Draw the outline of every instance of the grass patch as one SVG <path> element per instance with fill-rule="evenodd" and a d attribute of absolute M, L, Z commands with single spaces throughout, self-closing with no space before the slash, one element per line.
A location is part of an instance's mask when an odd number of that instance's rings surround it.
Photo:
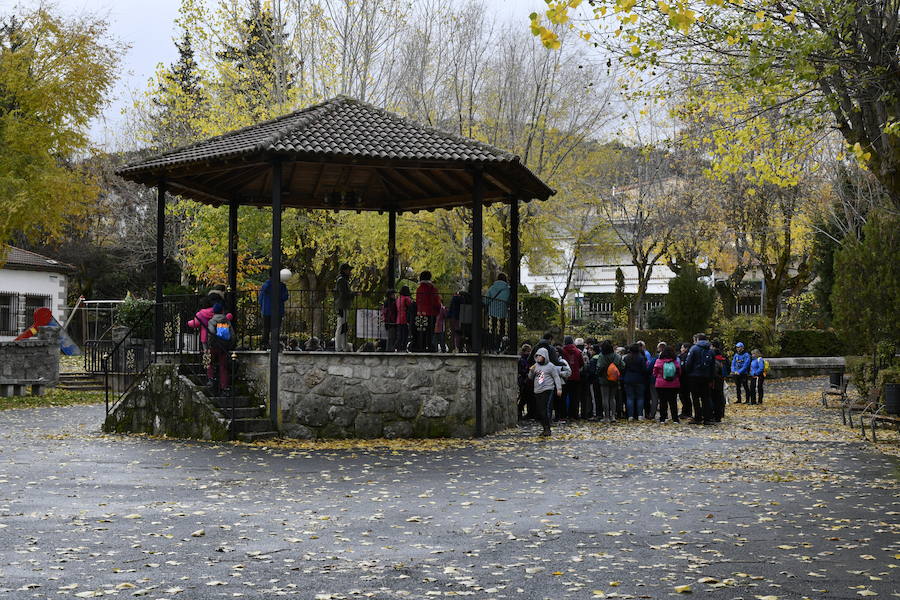
<path fill-rule="evenodd" d="M 0 398 L 0 410 L 43 407 L 52 407 L 100 403 L 104 401 L 104 394 L 100 392 L 88 392 L 63 390 L 54 388 L 48 390 L 44 396 L 33 396 L 29 395 L 16 397 Z"/>

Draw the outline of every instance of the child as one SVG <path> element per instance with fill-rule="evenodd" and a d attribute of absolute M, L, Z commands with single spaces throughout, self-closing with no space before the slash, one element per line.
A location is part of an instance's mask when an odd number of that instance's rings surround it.
<path fill-rule="evenodd" d="M 446 306 L 441 305 L 440 311 L 439 311 L 435 321 L 435 325 L 433 333 L 432 346 L 435 352 L 444 352 L 449 351 L 445 343 L 445 325 L 447 321 L 448 309 Z"/>
<path fill-rule="evenodd" d="M 562 383 L 557 366 L 550 362 L 547 348 L 539 348 L 535 354 L 535 362 L 530 368 L 528 377 L 534 381 L 533 391 L 536 398 L 536 403 L 543 426 L 542 437 L 551 435 L 550 420 L 554 390 L 557 398 L 562 398 Z"/>
<path fill-rule="evenodd" d="M 407 348 L 410 331 L 410 315 L 414 318 L 415 310 L 409 286 L 403 285 L 396 300 L 397 318 L 397 344 L 396 348 L 398 352 L 406 352 Z"/>
<path fill-rule="evenodd" d="M 207 370 L 209 382 L 209 390 L 213 394 L 227 395 L 230 389 L 228 366 L 229 354 L 234 345 L 234 335 L 230 322 L 232 318 L 231 314 L 224 314 L 223 304 L 218 302 L 212 307 L 213 315 L 209 320 L 206 328 L 208 332 L 208 344 L 210 355 L 210 363 Z M 214 377 L 218 370 L 218 378 Z"/>
<path fill-rule="evenodd" d="M 394 289 L 389 289 L 386 293 L 381 312 L 383 321 L 386 329 L 387 339 L 385 347 L 387 352 L 395 352 L 397 344 L 397 327 L 398 329 L 396 293 Z"/>
<path fill-rule="evenodd" d="M 750 364 L 750 375 L 751 379 L 750 392 L 750 404 L 763 404 L 764 382 L 766 376 L 765 361 L 761 354 L 761 350 L 755 349 L 751 352 L 753 358 Z"/>

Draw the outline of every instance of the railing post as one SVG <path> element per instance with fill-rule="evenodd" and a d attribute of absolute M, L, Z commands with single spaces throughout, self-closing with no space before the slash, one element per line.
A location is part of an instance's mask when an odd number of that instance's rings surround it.
<path fill-rule="evenodd" d="M 483 171 L 479 168 L 473 172 L 472 213 L 472 300 L 473 304 L 472 311 L 472 351 L 476 354 L 475 375 L 475 437 L 480 437 L 484 435 L 482 408 L 483 400 L 482 394 L 483 362 L 482 352 L 483 304 L 482 290 L 483 230 Z"/>

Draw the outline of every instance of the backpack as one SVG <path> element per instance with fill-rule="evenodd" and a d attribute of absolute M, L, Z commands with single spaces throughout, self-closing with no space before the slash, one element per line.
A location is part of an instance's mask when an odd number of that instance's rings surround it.
<path fill-rule="evenodd" d="M 699 376 L 703 376 L 710 377 L 714 376 L 714 368 L 716 363 L 715 356 L 715 351 L 711 348 L 702 348 L 702 354 L 697 370 Z"/>
<path fill-rule="evenodd" d="M 606 375 L 607 381 L 612 382 L 618 382 L 620 378 L 621 374 L 620 369 L 616 366 L 614 358 L 609 364 L 606 370 Z"/>
<path fill-rule="evenodd" d="M 235 340 L 233 329 L 230 323 L 224 314 L 219 313 L 212 316 L 209 321 L 207 326 L 208 332 L 208 342 L 211 347 L 223 350 L 229 350 L 233 347 Z"/>
<path fill-rule="evenodd" d="M 597 375 L 597 364 L 595 360 L 591 359 L 591 360 L 586 361 L 580 372 L 580 376 L 582 381 L 589 383 L 593 383 L 596 379 Z"/>
<path fill-rule="evenodd" d="M 670 382 L 674 380 L 676 376 L 677 370 L 674 361 L 668 361 L 663 364 L 662 372 L 663 374 L 663 379 Z"/>

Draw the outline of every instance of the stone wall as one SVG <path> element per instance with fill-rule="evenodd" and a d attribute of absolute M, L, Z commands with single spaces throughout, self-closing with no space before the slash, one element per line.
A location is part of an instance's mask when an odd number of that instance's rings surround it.
<path fill-rule="evenodd" d="M 834 371 L 843 371 L 845 367 L 845 357 L 792 357 L 788 358 L 768 358 L 770 370 L 769 378 L 792 377 L 803 377 L 821 375 L 826 375 Z"/>
<path fill-rule="evenodd" d="M 474 356 L 445 354 L 341 353 L 287 353 L 281 354 L 279 383 L 282 432 L 285 436 L 304 439 L 328 438 L 471 437 L 475 435 Z M 485 433 L 492 433 L 515 425 L 517 417 L 516 357 L 484 356 L 483 361 L 483 424 Z M 247 376 L 258 378 L 256 388 L 264 391 L 268 376 L 268 356 L 264 353 L 239 353 L 242 369 Z"/>
<path fill-rule="evenodd" d="M 114 408 L 107 417 L 103 427 L 106 432 L 125 432 L 209 440 L 229 440 L 228 424 L 208 398 L 204 395 L 185 377 L 179 374 L 177 364 L 156 363 L 150 366 L 147 373 Z"/>
<path fill-rule="evenodd" d="M 37 380 L 42 379 L 48 387 L 57 385 L 59 380 L 59 370 L 60 350 L 58 334 L 58 329 L 53 327 L 41 327 L 37 336 L 21 341 L 0 342 L 0 380 Z"/>

